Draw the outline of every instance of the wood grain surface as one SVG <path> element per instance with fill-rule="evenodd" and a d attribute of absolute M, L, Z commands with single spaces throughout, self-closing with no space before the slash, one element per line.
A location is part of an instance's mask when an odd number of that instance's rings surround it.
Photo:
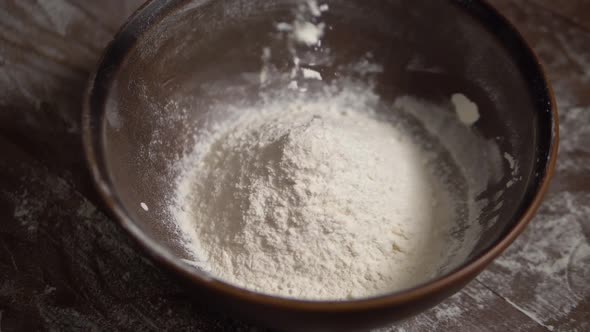
<path fill-rule="evenodd" d="M 80 140 L 80 104 L 86 81 L 103 48 L 131 12 L 141 4 L 140 0 L 0 0 L 0 331 L 65 330 L 252 330 L 257 328 L 199 307 L 163 272 L 146 259 L 114 222 L 102 212 L 85 167 Z M 562 140 L 557 174 L 550 191 L 536 218 L 521 237 L 494 263 L 462 291 L 429 311 L 382 331 L 590 331 L 590 0 L 490 0 L 494 5 L 513 22 L 539 55 L 554 87 L 560 110 Z"/>

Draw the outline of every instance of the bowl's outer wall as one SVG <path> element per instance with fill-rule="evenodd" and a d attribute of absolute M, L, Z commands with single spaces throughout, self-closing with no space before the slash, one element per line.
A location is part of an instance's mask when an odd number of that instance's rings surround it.
<path fill-rule="evenodd" d="M 218 95 L 202 95 L 201 84 L 222 84 L 224 79 L 237 72 L 257 72 L 260 68 L 260 55 L 263 47 L 273 42 L 269 32 L 277 21 L 290 21 L 293 1 L 228 0 L 224 1 L 165 1 L 149 1 L 131 18 L 107 49 L 89 91 L 85 128 L 85 145 L 99 189 L 122 224 L 158 260 L 186 277 L 198 291 L 207 293 L 206 301 L 219 302 L 221 309 L 239 313 L 269 326 L 282 327 L 360 327 L 400 319 L 435 304 L 461 287 L 482 269 L 483 265 L 473 267 L 451 285 L 419 296 L 406 292 L 386 306 L 363 301 L 340 311 L 301 303 L 292 306 L 286 301 L 265 301 L 263 297 L 213 281 L 208 281 L 181 265 L 175 257 L 185 257 L 172 229 L 161 221 L 168 218 L 165 199 L 173 191 L 176 172 L 169 166 L 190 149 L 191 142 L 179 134 L 202 122 L 210 104 L 220 100 L 232 102 L 232 92 L 221 89 Z M 524 221 L 522 217 L 531 206 L 538 204 L 540 187 L 547 179 L 549 158 L 554 147 L 555 124 L 551 94 L 537 61 L 523 41 L 499 15 L 484 3 L 477 1 L 383 0 L 367 2 L 325 1 L 331 9 L 322 18 L 331 28 L 326 34 L 324 45 L 330 48 L 337 62 L 345 63 L 371 52 L 376 60 L 384 64 L 384 72 L 379 78 L 377 89 L 385 99 L 407 94 L 434 101 L 448 100 L 451 93 L 462 92 L 477 102 L 482 116 L 475 129 L 485 137 L 496 140 L 501 150 L 513 155 L 520 167 L 522 179 L 505 191 L 501 212 L 484 216 L 483 223 L 497 217 L 497 221 L 482 237 L 471 257 L 471 262 L 484 254 Z M 490 196 L 505 188 L 505 181 L 484 194 Z M 149 214 L 141 208 L 141 201 L 149 206 Z M 510 173 L 509 164 L 504 163 L 506 173 Z M 331 69 L 323 68 L 328 77 Z M 389 302 L 385 296 L 379 303 Z"/>

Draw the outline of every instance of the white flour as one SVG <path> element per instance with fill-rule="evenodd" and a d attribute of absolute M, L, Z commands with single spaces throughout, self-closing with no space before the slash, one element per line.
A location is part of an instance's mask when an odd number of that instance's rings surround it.
<path fill-rule="evenodd" d="M 237 120 L 222 124 L 207 149 L 195 162 L 192 173 L 182 182 L 181 191 L 190 206 L 178 216 L 195 249 L 195 255 L 199 265 L 223 280 L 253 290 L 282 296 L 311 299 L 342 299 L 372 296 L 413 286 L 434 276 L 440 267 L 447 249 L 448 233 L 454 216 L 448 196 L 428 166 L 429 156 L 409 137 L 386 121 L 379 119 L 369 111 L 362 96 L 343 94 L 302 102 L 284 101 L 269 105 L 259 110 L 245 110 Z"/>
<path fill-rule="evenodd" d="M 456 114 L 457 114 L 459 120 L 465 125 L 470 126 L 477 122 L 480 116 L 477 105 L 469 100 L 465 95 L 456 93 L 451 96 L 451 100 L 454 105 Z"/>
<path fill-rule="evenodd" d="M 314 300 L 337 300 L 375 296 L 415 286 L 455 267 L 469 255 L 482 230 L 478 218 L 488 202 L 477 197 L 491 184 L 499 180 L 502 159 L 496 144 L 480 137 L 470 126 L 480 119 L 477 106 L 461 93 L 450 96 L 455 112 L 408 97 L 399 98 L 386 108 L 392 117 L 376 112 L 383 104 L 373 91 L 371 82 L 350 82 L 345 75 L 332 84 L 325 83 L 319 93 L 313 84 L 323 82 L 321 72 L 304 66 L 305 49 L 320 45 L 325 26 L 317 20 L 327 8 L 310 0 L 300 7 L 293 23 L 278 23 L 275 30 L 286 35 L 292 59 L 290 71 L 281 71 L 272 65 L 273 50 L 263 48 L 260 87 L 270 89 L 274 85 L 287 92 L 275 95 L 267 89 L 258 104 L 246 106 L 221 105 L 219 112 L 232 115 L 197 134 L 199 143 L 182 163 L 172 215 L 191 257 L 185 262 L 229 283 L 266 294 Z M 343 70 L 369 77 L 383 69 L 368 58 Z M 417 128 L 407 116 L 421 123 Z"/>
<path fill-rule="evenodd" d="M 295 21 L 294 36 L 297 42 L 299 42 L 308 46 L 312 46 L 317 44 L 323 34 L 324 28 L 323 24 L 316 25 L 309 22 L 303 22 Z"/>

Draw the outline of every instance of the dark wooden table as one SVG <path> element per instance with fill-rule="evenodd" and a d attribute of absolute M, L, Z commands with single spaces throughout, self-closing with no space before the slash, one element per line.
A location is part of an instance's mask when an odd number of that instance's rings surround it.
<path fill-rule="evenodd" d="M 0 0 L 0 331 L 59 330 L 248 330 L 252 326 L 198 308 L 169 277 L 144 257 L 111 219 L 100 210 L 83 161 L 79 125 L 81 97 L 89 73 L 95 65 L 102 49 L 125 19 L 142 2 L 137 0 Z M 558 172 L 549 195 L 535 220 L 507 252 L 462 291 L 433 309 L 385 331 L 590 331 L 590 0 L 492 0 L 493 4 L 514 22 L 542 59 L 555 90 L 560 110 L 562 139 Z"/>

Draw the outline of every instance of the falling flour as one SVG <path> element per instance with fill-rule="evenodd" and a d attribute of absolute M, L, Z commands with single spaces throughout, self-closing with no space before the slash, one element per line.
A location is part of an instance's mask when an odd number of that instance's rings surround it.
<path fill-rule="evenodd" d="M 468 99 L 465 95 L 456 93 L 451 96 L 451 100 L 455 108 L 455 111 L 459 120 L 465 125 L 470 126 L 477 122 L 480 116 L 477 105 Z"/>

